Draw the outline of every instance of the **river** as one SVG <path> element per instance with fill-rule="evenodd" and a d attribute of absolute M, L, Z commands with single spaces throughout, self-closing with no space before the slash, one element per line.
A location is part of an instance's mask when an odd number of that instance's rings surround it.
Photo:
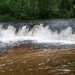
<path fill-rule="evenodd" d="M 75 43 L 75 19 L 57 19 L 55 20 L 48 20 L 36 21 L 19 22 L 0 22 L 0 56 L 1 54 L 0 59 L 0 75 L 75 75 L 75 71 L 73 63 L 75 62 Z"/>

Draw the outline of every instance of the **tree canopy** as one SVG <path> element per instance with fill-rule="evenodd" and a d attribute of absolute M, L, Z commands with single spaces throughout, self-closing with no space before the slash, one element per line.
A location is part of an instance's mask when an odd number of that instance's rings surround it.
<path fill-rule="evenodd" d="M 4 21 L 15 20 L 30 20 L 39 19 L 43 19 L 58 18 L 74 18 L 75 16 L 75 0 L 0 0 L 0 21 Z"/>

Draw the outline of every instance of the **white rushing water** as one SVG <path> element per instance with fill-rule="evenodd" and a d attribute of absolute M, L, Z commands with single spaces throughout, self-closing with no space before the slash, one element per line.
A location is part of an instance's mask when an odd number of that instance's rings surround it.
<path fill-rule="evenodd" d="M 50 26 L 47 26 L 43 27 L 43 24 L 39 24 L 41 25 L 35 25 L 29 32 L 29 28 L 28 28 L 25 26 L 22 27 L 22 29 L 21 27 L 17 33 L 16 32 L 16 28 L 13 26 L 9 25 L 7 29 L 2 28 L 2 25 L 0 25 L 0 42 L 6 42 L 4 43 L 15 42 L 13 43 L 20 41 L 30 40 L 34 40 L 38 43 L 55 43 L 70 44 L 75 44 L 75 34 L 72 34 L 72 28 L 70 27 L 65 28 L 67 29 L 63 29 L 59 34 L 58 31 L 53 31 L 48 27 Z"/>

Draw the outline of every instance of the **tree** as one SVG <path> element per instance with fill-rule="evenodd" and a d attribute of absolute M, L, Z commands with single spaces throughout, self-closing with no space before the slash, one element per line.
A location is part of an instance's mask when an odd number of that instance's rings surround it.
<path fill-rule="evenodd" d="M 39 13 L 39 18 L 47 18 L 48 16 L 47 17 L 49 5 L 49 0 L 38 0 Z"/>
<path fill-rule="evenodd" d="M 20 14 L 21 8 L 21 6 L 22 0 L 10 0 L 9 5 L 9 7 L 12 12 L 14 17 L 18 19 Z"/>
<path fill-rule="evenodd" d="M 10 19 L 13 18 L 11 19 L 18 20 L 22 20 L 37 19 L 42 19 L 57 18 L 74 18 L 75 16 L 75 0 L 0 0 L 0 19 L 1 21 L 6 19 L 7 20 L 6 16 L 7 17 Z"/>

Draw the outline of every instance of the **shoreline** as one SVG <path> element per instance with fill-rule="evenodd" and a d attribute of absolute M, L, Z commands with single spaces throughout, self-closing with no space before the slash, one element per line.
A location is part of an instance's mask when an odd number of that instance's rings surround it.
<path fill-rule="evenodd" d="M 2 22 L 7 23 L 35 23 L 36 25 L 38 22 L 42 22 L 55 21 L 62 20 L 66 21 L 70 20 L 68 21 L 75 20 L 75 18 L 52 18 L 50 19 L 41 19 L 29 20 L 22 20 L 10 21 L 0 21 L 0 23 L 4 23 Z M 37 22 L 37 23 L 36 23 L 36 22 Z"/>

